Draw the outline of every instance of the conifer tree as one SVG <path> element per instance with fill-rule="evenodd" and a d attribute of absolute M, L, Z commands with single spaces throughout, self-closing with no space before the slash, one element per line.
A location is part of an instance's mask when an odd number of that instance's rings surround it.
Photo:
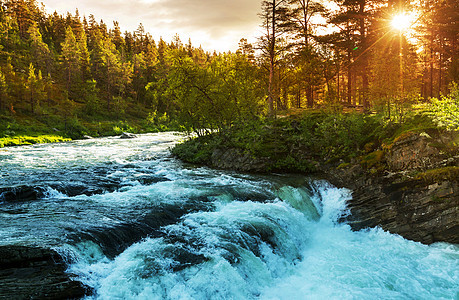
<path fill-rule="evenodd" d="M 74 82 L 81 76 L 80 71 L 80 61 L 81 53 L 80 53 L 76 38 L 71 27 L 69 25 L 66 30 L 66 37 L 64 43 L 61 45 L 62 49 L 62 57 L 64 65 L 66 84 L 67 89 L 71 98 L 74 98 L 76 92 L 74 88 L 75 86 Z"/>

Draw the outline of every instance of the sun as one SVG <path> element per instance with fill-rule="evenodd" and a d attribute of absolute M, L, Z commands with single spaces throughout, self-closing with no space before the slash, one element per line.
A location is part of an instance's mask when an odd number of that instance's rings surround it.
<path fill-rule="evenodd" d="M 395 29 L 402 31 L 408 29 L 412 24 L 412 17 L 404 13 L 399 13 L 401 14 L 394 15 L 391 21 L 391 26 Z"/>

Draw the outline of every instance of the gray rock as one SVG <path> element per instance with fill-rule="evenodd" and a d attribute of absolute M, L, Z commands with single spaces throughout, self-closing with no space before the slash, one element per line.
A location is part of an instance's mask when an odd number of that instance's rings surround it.
<path fill-rule="evenodd" d="M 138 137 L 134 134 L 126 132 L 123 132 L 120 137 L 122 139 L 133 139 Z"/>
<path fill-rule="evenodd" d="M 243 172 L 262 172 L 266 170 L 266 165 L 269 159 L 258 158 L 254 157 L 247 153 L 243 153 L 240 149 L 217 149 L 212 153 L 211 160 L 211 166 L 215 168 L 222 169 L 228 169 Z"/>
<path fill-rule="evenodd" d="M 75 280 L 72 275 L 66 272 L 67 267 L 62 258 L 58 253 L 50 249 L 22 246 L 0 246 L 0 299 L 77 299 L 85 296 L 91 294 L 91 290 L 80 282 Z"/>
<path fill-rule="evenodd" d="M 351 214 L 342 220 L 350 224 L 354 230 L 376 227 L 380 227 L 384 230 L 400 235 L 407 239 L 427 244 L 438 242 L 447 242 L 455 244 L 459 244 L 459 179 L 430 183 L 409 178 L 402 172 L 390 173 L 390 176 L 382 176 L 381 174 L 371 175 L 357 165 L 345 169 L 331 170 L 323 176 L 335 185 L 348 188 L 353 191 L 351 199 L 347 204 Z"/>

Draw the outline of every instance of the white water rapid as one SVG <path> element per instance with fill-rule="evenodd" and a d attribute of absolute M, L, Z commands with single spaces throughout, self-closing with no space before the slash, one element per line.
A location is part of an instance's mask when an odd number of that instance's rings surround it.
<path fill-rule="evenodd" d="M 142 135 L 133 141 L 108 138 L 49 145 L 38 145 L 0 150 L 0 245 L 34 245 L 56 249 L 69 261 L 69 271 L 95 291 L 88 299 L 384 299 L 459 299 L 459 246 L 441 243 L 428 246 L 376 229 L 353 232 L 348 225 L 337 221 L 346 211 L 346 202 L 351 196 L 351 191 L 336 188 L 323 181 L 316 181 L 300 176 L 276 175 L 266 176 L 241 174 L 185 165 L 170 156 L 168 148 L 184 137 L 170 133 Z M 28 197 L 26 201 L 7 200 L 12 191 Z"/>

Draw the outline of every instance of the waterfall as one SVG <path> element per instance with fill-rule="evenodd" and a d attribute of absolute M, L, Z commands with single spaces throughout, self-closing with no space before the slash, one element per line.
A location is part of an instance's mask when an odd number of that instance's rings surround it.
<path fill-rule="evenodd" d="M 169 155 L 168 148 L 181 138 L 173 133 L 144 135 L 129 141 L 109 138 L 52 145 L 40 145 L 10 149 L 0 154 L 2 164 L 0 190 L 3 196 L 0 205 L 0 245 L 34 245 L 53 248 L 65 258 L 69 266 L 68 271 L 94 290 L 88 299 L 404 299 L 457 299 L 459 276 L 459 248 L 455 245 L 441 243 L 428 246 L 410 241 L 376 228 L 355 232 L 346 224 L 338 221 L 347 214 L 346 201 L 352 197 L 351 191 L 334 187 L 326 182 L 295 175 L 251 175 L 215 170 L 182 164 Z M 22 194 L 32 195 L 25 199 Z"/>

